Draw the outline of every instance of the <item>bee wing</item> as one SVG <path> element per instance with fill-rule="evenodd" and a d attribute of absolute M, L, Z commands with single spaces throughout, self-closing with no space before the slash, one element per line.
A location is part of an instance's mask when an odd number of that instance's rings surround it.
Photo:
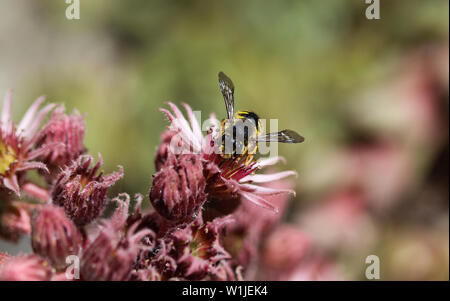
<path fill-rule="evenodd" d="M 289 129 L 278 132 L 275 132 L 262 135 L 258 136 L 255 141 L 266 142 L 272 142 L 291 143 L 300 143 L 304 141 L 304 137 L 303 137 L 294 131 L 292 130 L 287 130 Z"/>
<path fill-rule="evenodd" d="M 234 87 L 233 83 L 230 78 L 226 76 L 223 72 L 219 72 L 218 76 L 219 80 L 220 89 L 224 98 L 227 112 L 228 119 L 232 119 L 234 115 Z"/>

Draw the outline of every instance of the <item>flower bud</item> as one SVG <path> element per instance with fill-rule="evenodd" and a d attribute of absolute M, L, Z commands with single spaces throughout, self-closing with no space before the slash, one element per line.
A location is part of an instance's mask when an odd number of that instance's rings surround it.
<path fill-rule="evenodd" d="M 123 168 L 119 166 L 119 172 L 114 173 L 105 176 L 101 173 L 96 175 L 103 163 L 100 154 L 98 163 L 91 168 L 90 166 L 93 160 L 92 156 L 84 155 L 74 161 L 59 174 L 52 190 L 53 203 L 63 207 L 67 216 L 71 218 L 77 226 L 82 226 L 87 224 L 95 219 L 102 213 L 105 206 L 106 194 L 108 188 L 110 187 L 123 176 Z"/>
<path fill-rule="evenodd" d="M 4 263 L 0 265 L 0 281 L 49 281 L 52 276 L 52 271 L 51 267 L 48 262 L 44 259 L 34 254 L 27 255 L 23 255 L 7 259 Z"/>
<path fill-rule="evenodd" d="M 177 132 L 170 130 L 165 130 L 161 135 L 161 143 L 157 150 L 155 158 L 155 166 L 157 171 L 159 171 L 165 164 L 168 158 L 170 150 L 170 144 L 172 140 L 172 139 L 177 133 Z"/>
<path fill-rule="evenodd" d="M 155 174 L 153 178 L 153 185 L 149 194 L 150 201 L 157 212 L 166 219 L 179 222 L 190 221 L 195 218 L 206 200 L 205 186 L 206 182 L 203 172 L 203 167 L 200 155 L 187 154 L 170 157 L 160 171 Z"/>
<path fill-rule="evenodd" d="M 42 130 L 40 138 L 37 143 L 37 145 L 53 145 L 60 143 L 63 147 L 54 147 L 49 149 L 40 156 L 40 161 L 44 162 L 49 169 L 55 169 L 60 166 L 64 166 L 69 164 L 86 150 L 83 144 L 83 140 L 85 132 L 85 124 L 82 116 L 76 111 L 70 115 L 64 114 L 64 106 L 58 106 L 52 114 L 50 119 Z"/>
<path fill-rule="evenodd" d="M 78 230 L 69 218 L 65 214 L 62 208 L 51 205 L 45 205 L 38 209 L 32 217 L 31 225 L 32 229 L 31 240 L 33 251 L 49 260 L 55 268 L 60 269 L 64 268 L 66 265 L 66 257 L 70 255 L 78 255 L 81 243 L 81 236 Z"/>

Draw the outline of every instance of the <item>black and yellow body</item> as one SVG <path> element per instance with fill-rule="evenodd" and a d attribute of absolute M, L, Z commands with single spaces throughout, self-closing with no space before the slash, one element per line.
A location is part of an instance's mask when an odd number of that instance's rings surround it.
<path fill-rule="evenodd" d="M 233 115 L 233 119 L 226 119 L 222 120 L 220 138 L 221 136 L 221 147 L 222 155 L 226 158 L 241 156 L 253 156 L 256 152 L 258 147 L 257 138 L 260 134 L 262 130 L 262 127 L 259 116 L 255 113 L 250 111 L 239 111 Z"/>

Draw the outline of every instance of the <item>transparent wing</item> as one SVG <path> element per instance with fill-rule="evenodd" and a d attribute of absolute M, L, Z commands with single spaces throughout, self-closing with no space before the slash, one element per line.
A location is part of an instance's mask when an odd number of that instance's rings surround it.
<path fill-rule="evenodd" d="M 291 143 L 300 143 L 304 141 L 304 137 L 303 137 L 294 131 L 292 130 L 287 130 L 289 129 L 278 132 L 270 133 L 258 136 L 256 139 L 257 141 L 266 142 L 272 142 Z"/>
<path fill-rule="evenodd" d="M 227 112 L 228 119 L 232 119 L 234 115 L 234 87 L 233 83 L 230 78 L 226 76 L 223 72 L 219 72 L 218 76 L 219 80 L 220 89 L 224 98 Z"/>

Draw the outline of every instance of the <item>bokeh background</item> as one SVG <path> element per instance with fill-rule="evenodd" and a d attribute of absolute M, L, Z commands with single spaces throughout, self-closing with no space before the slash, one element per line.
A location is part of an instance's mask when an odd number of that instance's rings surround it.
<path fill-rule="evenodd" d="M 125 167 L 125 176 L 113 190 L 147 194 L 154 169 L 153 161 L 160 134 L 168 123 L 158 109 L 165 101 L 186 102 L 205 116 L 211 112 L 225 117 L 223 100 L 218 88 L 217 74 L 221 69 L 232 78 L 236 86 L 236 108 L 256 110 L 262 118 L 279 118 L 279 127 L 296 129 L 307 139 L 303 145 L 280 145 L 279 153 L 287 158 L 286 168 L 298 170 L 296 182 L 297 197 L 292 200 L 286 219 L 312 235 L 318 252 L 326 254 L 342 279 L 364 279 L 366 255 L 377 254 L 381 262 L 381 280 L 449 280 L 449 192 L 448 188 L 449 140 L 449 1 L 381 0 L 381 20 L 365 19 L 366 4 L 363 0 L 249 1 L 133 1 L 81 0 L 81 19 L 69 21 L 65 17 L 66 3 L 61 0 L 0 0 L 0 93 L 14 88 L 13 113 L 18 119 L 37 96 L 46 94 L 49 100 L 64 103 L 69 112 L 76 108 L 86 116 L 87 130 L 85 142 L 91 154 L 102 153 L 107 173 L 120 164 Z M 11 252 L 14 246 L 0 245 Z M 23 241 L 18 248 L 27 248 Z"/>

